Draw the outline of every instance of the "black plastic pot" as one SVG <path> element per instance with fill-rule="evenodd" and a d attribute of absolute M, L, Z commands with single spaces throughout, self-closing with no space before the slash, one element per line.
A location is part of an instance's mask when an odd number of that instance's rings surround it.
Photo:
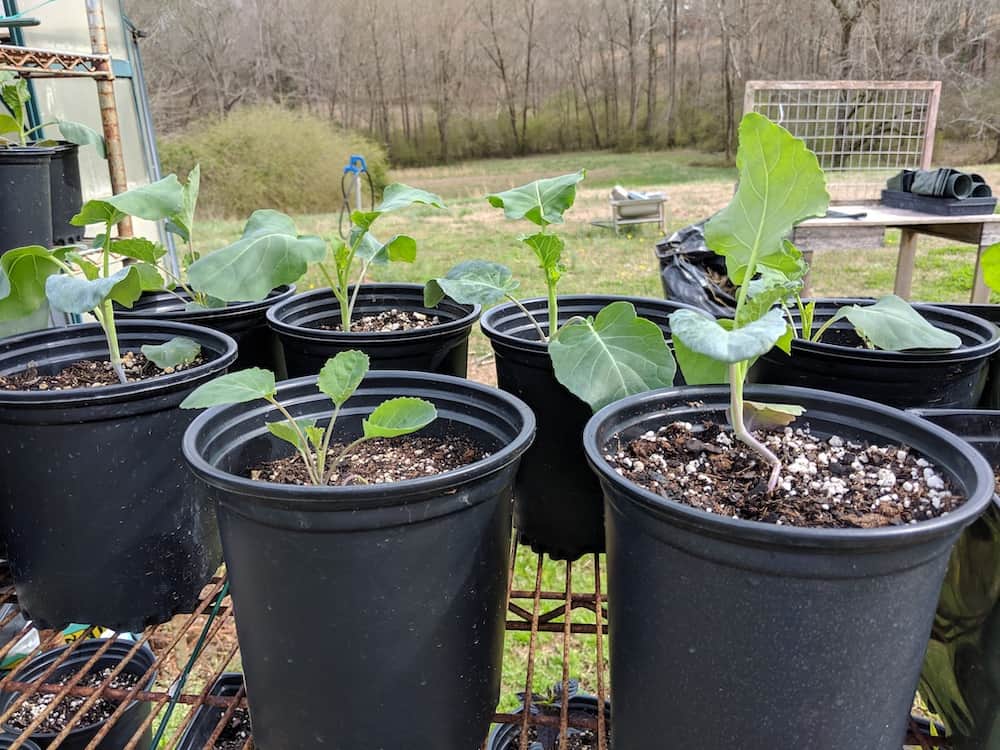
<path fill-rule="evenodd" d="M 268 308 L 291 298 L 295 292 L 295 286 L 282 286 L 272 291 L 265 300 L 254 302 L 230 303 L 226 308 L 205 310 L 186 310 L 185 305 L 176 295 L 165 292 L 144 293 L 130 310 L 118 309 L 116 316 L 122 320 L 139 319 L 167 320 L 202 326 L 221 332 L 233 338 L 238 346 L 238 357 L 230 368 L 234 371 L 254 367 L 260 367 L 275 372 L 279 380 L 287 377 L 280 343 L 268 325 L 266 315 Z"/>
<path fill-rule="evenodd" d="M 213 734 L 220 721 L 227 711 L 223 707 L 202 705 L 196 709 L 175 750 L 203 750 Z M 240 673 L 223 673 L 216 681 L 209 690 L 208 695 L 218 697 L 234 697 L 244 688 L 244 676 Z"/>
<path fill-rule="evenodd" d="M 221 552 L 214 512 L 196 503 L 181 455 L 181 437 L 195 415 L 176 407 L 195 387 L 223 373 L 236 357 L 236 342 L 223 334 L 200 327 L 161 321 L 118 321 L 119 340 L 123 351 L 183 335 L 200 342 L 206 364 L 133 384 L 60 391 L 0 391 L 0 514 L 21 609 L 40 627 L 60 628 L 71 621 L 136 632 L 195 606 L 201 589 L 220 564 Z M 107 345 L 99 325 L 90 324 L 43 331 L 0 340 L 0 374 L 11 374 L 34 364 L 43 372 L 53 372 L 74 361 L 108 358 Z"/>
<path fill-rule="evenodd" d="M 991 356 L 987 379 L 982 395 L 977 405 L 979 408 L 995 410 L 1000 409 L 1000 350 Z M 985 320 L 994 325 L 1000 326 L 1000 305 L 991 304 L 955 303 L 932 303 L 937 307 L 960 312 L 978 317 Z"/>
<path fill-rule="evenodd" d="M 18 735 L 8 734 L 2 734 L 0 737 L 0 750 L 6 750 L 11 747 L 16 740 L 18 740 Z M 19 746 L 23 750 L 40 750 L 39 746 L 30 740 L 23 740 Z"/>
<path fill-rule="evenodd" d="M 567 711 L 570 725 L 577 719 L 589 719 L 596 720 L 601 709 L 598 698 L 593 695 L 577 692 L 571 687 L 571 693 L 567 700 Z M 485 750 L 519 750 L 521 724 L 498 724 L 491 734 Z M 560 726 L 542 725 L 536 727 L 537 737 L 529 746 L 529 750 L 559 750 Z M 548 702 L 541 696 L 533 696 L 531 715 L 560 716 L 562 703 L 561 692 L 562 684 L 556 684 L 552 701 Z M 607 700 L 604 707 L 605 727 L 610 726 L 611 707 Z M 568 733 L 568 739 L 579 735 L 581 731 L 570 726 Z M 513 711 L 514 715 L 523 713 L 523 705 Z"/>
<path fill-rule="evenodd" d="M 77 646 L 69 656 L 46 677 L 50 668 L 70 647 L 62 647 L 45 652 L 27 662 L 14 673 L 13 680 L 29 683 L 44 679 L 51 683 L 66 675 L 78 673 L 106 643 L 105 639 L 87 641 Z M 157 677 L 154 669 L 155 655 L 145 643 L 129 658 L 129 654 L 135 646 L 131 641 L 121 640 L 111 644 L 103 655 L 98 658 L 92 669 L 94 671 L 116 666 L 125 659 L 129 660 L 122 672 L 138 676 L 141 681 L 141 690 L 150 691 Z M 96 750 L 121 750 L 127 746 L 148 717 L 152 703 L 133 700 L 126 708 L 105 736 L 96 746 Z M 58 746 L 67 750 L 84 750 L 107 722 L 100 723 L 74 728 Z M 29 738 L 40 747 L 47 748 L 54 740 L 57 734 L 36 732 Z M 18 693 L 6 692 L 0 695 L 0 712 L 5 712 L 17 697 Z M 141 735 L 135 747 L 148 748 L 153 737 L 148 727 Z M 6 731 L 16 733 L 16 729 L 6 724 Z"/>
<path fill-rule="evenodd" d="M 66 245 L 83 241 L 85 228 L 72 225 L 69 220 L 78 213 L 83 203 L 80 171 L 78 157 L 79 145 L 67 142 L 60 142 L 52 150 L 52 156 L 50 164 L 50 180 L 52 237 L 54 245 Z"/>
<path fill-rule="evenodd" d="M 1000 498 L 995 497 L 993 505 L 963 533 L 955 547 L 944 582 L 920 683 L 920 694 L 948 724 L 951 746 L 964 750 L 985 750 L 1000 747 Z M 981 452 L 995 469 L 1000 467 L 1000 411 L 921 410 L 917 413 L 961 437 Z"/>
<path fill-rule="evenodd" d="M 760 386 L 747 388 L 747 399 L 803 405 L 814 434 L 909 445 L 937 466 L 968 499 L 961 508 L 943 517 L 913 525 L 875 529 L 818 529 L 789 527 L 721 517 L 664 498 L 622 479 L 603 458 L 605 446 L 618 434 L 627 440 L 673 421 L 724 421 L 729 395 L 726 386 L 671 389 L 627 398 L 601 410 L 588 424 L 583 436 L 588 459 L 600 478 L 606 500 L 610 654 L 613 707 L 612 746 L 617 750 L 647 750 L 670 738 L 670 746 L 717 750 L 736 748 L 898 750 L 902 743 L 949 553 L 959 534 L 993 501 L 993 469 L 977 451 L 948 432 L 913 415 L 867 401 L 814 390 Z"/>
<path fill-rule="evenodd" d="M 461 305 L 447 298 L 436 308 L 427 308 L 423 302 L 423 286 L 416 284 L 364 284 L 359 292 L 354 311 L 355 318 L 393 308 L 438 316 L 444 322 L 431 328 L 381 333 L 343 332 L 323 329 L 316 326 L 339 324 L 340 306 L 329 288 L 319 289 L 299 294 L 267 310 L 268 323 L 280 338 L 289 377 L 316 375 L 328 359 L 345 350 L 358 349 L 369 355 L 371 370 L 402 370 L 437 373 L 462 377 L 467 374 L 468 340 L 471 329 L 481 313 L 481 306 Z"/>
<path fill-rule="evenodd" d="M 587 553 L 604 551 L 603 501 L 599 483 L 591 473 L 583 470 L 585 458 L 580 438 L 585 425 L 592 415 L 590 406 L 575 396 L 556 380 L 546 344 L 538 340 L 537 331 L 524 313 L 511 303 L 496 306 L 483 315 L 481 327 L 493 346 L 499 387 L 525 401 L 535 413 L 538 424 L 538 440 L 524 456 L 518 475 L 515 496 L 515 523 L 520 541 L 556 559 L 574 560 Z M 611 302 L 622 300 L 631 302 L 639 315 L 657 324 L 668 338 L 670 313 L 689 306 L 663 300 L 614 296 L 584 295 L 559 297 L 559 325 L 573 317 L 594 315 Z M 524 305 L 538 320 L 546 322 L 542 327 L 547 331 L 547 300 L 538 298 L 525 301 Z"/>
<path fill-rule="evenodd" d="M 483 741 L 499 696 L 513 482 L 519 458 L 532 440 L 535 420 L 527 406 L 501 391 L 454 377 L 391 371 L 371 373 L 340 413 L 338 429 L 345 438 L 360 434 L 360 419 L 385 398 L 404 395 L 422 397 L 435 403 L 439 416 L 424 433 L 470 437 L 492 453 L 486 459 L 445 474 L 386 485 L 306 487 L 252 481 L 245 476 L 252 465 L 289 453 L 266 429 L 266 420 L 275 418 L 268 405 L 247 404 L 210 410 L 194 421 L 184 438 L 184 453 L 195 474 L 204 482 L 204 497 L 217 504 L 224 555 L 229 573 L 256 747 L 272 750 L 321 746 L 332 749 L 432 747 L 436 750 L 470 750 Z M 328 418 L 332 405 L 311 377 L 281 384 L 277 397 L 295 417 Z"/>
<path fill-rule="evenodd" d="M 53 153 L 52 149 L 29 147 L 0 147 L 0 254 L 12 249 L 29 245 L 41 245 L 48 248 L 52 245 L 52 212 L 50 174 L 50 164 Z"/>
<path fill-rule="evenodd" d="M 915 307 L 931 324 L 960 336 L 963 342 L 961 347 L 953 351 L 921 350 L 894 352 L 865 349 L 849 321 L 839 320 L 825 333 L 821 342 L 816 343 L 798 338 L 793 339 L 791 357 L 776 349 L 760 357 L 750 374 L 752 382 L 806 387 L 863 398 L 899 408 L 972 408 L 978 403 L 984 389 L 991 359 L 1000 349 L 1000 330 L 989 322 L 963 313 L 918 303 Z M 817 330 L 841 307 L 852 304 L 869 305 L 872 300 L 854 299 L 817 300 L 813 331 Z M 793 311 L 793 316 L 798 326 L 798 311 Z"/>

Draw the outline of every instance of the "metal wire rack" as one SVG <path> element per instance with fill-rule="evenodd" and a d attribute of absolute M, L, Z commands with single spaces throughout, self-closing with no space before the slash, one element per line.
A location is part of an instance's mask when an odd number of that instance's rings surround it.
<path fill-rule="evenodd" d="M 599 750 L 607 750 L 604 712 L 591 721 L 569 712 L 570 679 L 582 676 L 587 689 L 595 692 L 600 706 L 607 700 L 606 605 L 602 587 L 602 559 L 598 556 L 575 563 L 555 563 L 516 545 L 512 548 L 507 627 L 507 653 L 516 652 L 518 667 L 505 673 L 503 693 L 507 709 L 496 713 L 496 723 L 521 725 L 519 750 L 528 749 L 528 727 L 537 726 L 560 727 L 564 750 L 568 727 L 593 730 L 599 739 Z M 137 635 L 128 653 L 99 686 L 82 686 L 78 681 L 92 669 L 114 641 L 109 637 L 66 685 L 43 684 L 85 641 L 75 639 L 38 680 L 21 681 L 21 669 L 34 655 L 66 644 L 60 632 L 43 631 L 31 653 L 0 681 L 0 693 L 20 693 L 0 715 L 1 725 L 31 696 L 42 692 L 56 695 L 47 708 L 39 713 L 10 748 L 18 748 L 66 695 L 84 698 L 67 727 L 48 746 L 57 749 L 100 697 L 119 704 L 114 713 L 86 747 L 94 750 L 133 700 L 150 703 L 149 713 L 126 746 L 127 750 L 149 748 L 150 732 L 157 729 L 176 690 L 176 681 L 203 631 L 217 597 L 224 592 L 224 571 L 207 586 L 195 611 Z M 199 705 L 222 709 L 205 747 L 211 749 L 237 709 L 246 706 L 245 689 L 227 698 L 208 694 L 222 673 L 241 670 L 231 602 L 227 594 L 204 635 L 204 644 L 187 686 L 176 698 L 178 708 L 159 746 L 163 750 L 177 748 Z M 561 664 L 561 704 L 558 714 L 531 710 L 543 671 L 553 674 L 552 663 Z M 109 686 L 145 643 L 153 649 L 156 658 L 134 688 L 123 690 Z M 0 605 L 17 602 L 10 576 L 0 580 Z M 30 623 L 0 650 L 1 661 L 30 629 Z M 10 625 L 19 616 L 16 608 L 0 621 L 0 630 Z M 523 709 L 513 710 L 514 694 L 523 694 Z M 151 690 L 141 690 L 155 674 L 156 680 Z M 585 674 L 573 674 L 573 666 L 583 666 Z M 250 737 L 243 746 L 247 750 L 254 746 Z"/>
<path fill-rule="evenodd" d="M 840 81 L 751 81 L 746 84 L 744 111 L 759 113 L 780 124 L 805 143 L 816 155 L 822 169 L 829 175 L 831 195 L 839 201 L 877 198 L 887 175 L 903 169 L 930 168 L 941 87 L 940 82 Z"/>
<path fill-rule="evenodd" d="M 0 715 L 1 725 L 33 694 L 55 694 L 49 708 L 68 695 L 83 698 L 70 721 L 48 747 L 59 748 L 91 707 L 102 697 L 119 705 L 85 750 L 95 750 L 133 700 L 150 704 L 148 714 L 125 746 L 126 750 L 149 748 L 151 734 L 165 719 L 166 709 L 175 693 L 177 708 L 159 746 L 160 750 L 175 750 L 201 707 L 215 707 L 218 718 L 203 748 L 211 750 L 237 709 L 247 707 L 244 687 L 231 696 L 210 695 L 209 690 L 225 672 L 241 670 L 231 602 L 226 594 L 224 570 L 208 584 L 195 611 L 139 634 L 126 655 L 97 687 L 78 684 L 114 642 L 110 636 L 67 684 L 44 684 L 45 680 L 86 641 L 82 638 L 74 641 L 37 681 L 21 682 L 21 667 L 40 652 L 66 645 L 60 632 L 41 632 L 33 651 L 0 681 L 0 693 L 20 693 Z M 571 681 L 576 676 L 597 699 L 597 706 L 605 706 L 608 698 L 607 601 L 604 591 L 603 555 L 597 555 L 575 562 L 555 562 L 515 544 L 512 550 L 508 596 L 506 661 L 516 666 L 505 670 L 501 710 L 493 718 L 497 724 L 514 724 L 521 728 L 515 750 L 529 750 L 529 727 L 559 727 L 559 750 L 567 750 L 568 727 L 593 731 L 599 750 L 609 750 L 605 712 L 598 710 L 592 719 L 570 710 Z M 157 656 L 135 687 L 127 690 L 111 688 L 110 683 L 146 643 Z M 543 713 L 531 710 L 539 690 L 544 688 L 542 672 L 559 673 L 560 688 Z M 192 646 L 203 635 L 204 644 L 186 688 L 178 693 L 176 680 L 190 659 Z M 923 749 L 949 747 L 940 737 L 929 738 L 914 722 L 908 743 Z M 0 604 L 17 603 L 12 583 L 6 571 L 0 579 Z M 50 712 L 44 709 L 9 747 L 18 749 Z M 30 623 L 0 650 L 1 661 L 30 629 Z M 16 608 L 0 621 L 0 629 L 6 628 L 19 617 Z M 515 694 L 521 694 L 524 706 L 512 711 L 511 703 Z M 209 616 L 220 594 L 224 596 L 213 619 Z M 152 690 L 139 689 L 156 675 Z M 243 750 L 253 749 L 252 737 L 243 743 Z M 488 746 L 485 738 L 480 750 Z"/>

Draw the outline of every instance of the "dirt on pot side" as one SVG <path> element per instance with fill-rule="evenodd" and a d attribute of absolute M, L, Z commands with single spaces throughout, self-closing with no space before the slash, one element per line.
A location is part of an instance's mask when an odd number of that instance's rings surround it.
<path fill-rule="evenodd" d="M 109 360 L 87 360 L 75 362 L 50 375 L 40 374 L 35 366 L 7 376 L 0 376 L 0 390 L 23 391 L 67 390 L 117 385 L 121 384 Z M 174 368 L 161 369 L 139 352 L 125 352 L 122 356 L 122 365 L 129 382 L 137 382 L 195 367 L 204 363 L 204 359 L 200 354 L 192 363 Z"/>
<path fill-rule="evenodd" d="M 605 446 L 605 458 L 621 476 L 652 492 L 713 514 L 789 526 L 833 528 L 871 528 L 909 524 L 942 516 L 962 505 L 965 498 L 953 491 L 945 477 L 930 463 L 906 447 L 848 441 L 834 435 L 827 439 L 812 435 L 808 426 L 754 433 L 784 463 L 779 485 L 773 493 L 766 492 L 771 467 L 730 433 L 711 421 L 696 425 L 676 421 L 624 444 Z"/>
<path fill-rule="evenodd" d="M 408 435 L 390 439 L 373 439 L 355 446 L 333 473 L 329 483 L 333 485 L 358 485 L 396 482 L 439 474 L 457 469 L 485 458 L 490 454 L 465 437 Z M 251 479 L 287 484 L 306 485 L 310 483 L 304 462 L 297 454 L 251 468 L 249 475 Z M 331 460 L 335 460 L 346 446 L 342 444 L 333 444 L 328 453 Z"/>

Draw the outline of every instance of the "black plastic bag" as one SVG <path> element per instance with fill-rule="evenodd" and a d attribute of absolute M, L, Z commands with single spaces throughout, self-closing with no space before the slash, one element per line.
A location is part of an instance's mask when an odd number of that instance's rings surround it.
<path fill-rule="evenodd" d="M 728 279 L 725 260 L 706 247 L 704 236 L 704 221 L 683 228 L 657 243 L 655 252 L 660 264 L 660 275 L 666 299 L 691 305 L 707 311 L 715 317 L 733 317 L 737 301 L 733 295 L 734 287 Z"/>

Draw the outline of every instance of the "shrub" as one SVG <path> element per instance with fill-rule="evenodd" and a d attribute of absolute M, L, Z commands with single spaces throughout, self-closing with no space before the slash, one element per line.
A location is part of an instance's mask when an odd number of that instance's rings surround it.
<path fill-rule="evenodd" d="M 195 121 L 179 134 L 166 139 L 158 145 L 164 173 L 176 172 L 183 177 L 197 163 L 201 163 L 202 183 L 199 207 L 203 214 L 225 217 L 245 217 L 258 208 L 273 208 L 289 214 L 334 212 L 341 206 L 341 174 L 351 154 L 363 154 L 378 191 L 386 184 L 388 164 L 384 148 L 359 134 L 338 128 L 318 116 L 273 105 L 260 105 L 235 109 L 226 118 Z"/>

